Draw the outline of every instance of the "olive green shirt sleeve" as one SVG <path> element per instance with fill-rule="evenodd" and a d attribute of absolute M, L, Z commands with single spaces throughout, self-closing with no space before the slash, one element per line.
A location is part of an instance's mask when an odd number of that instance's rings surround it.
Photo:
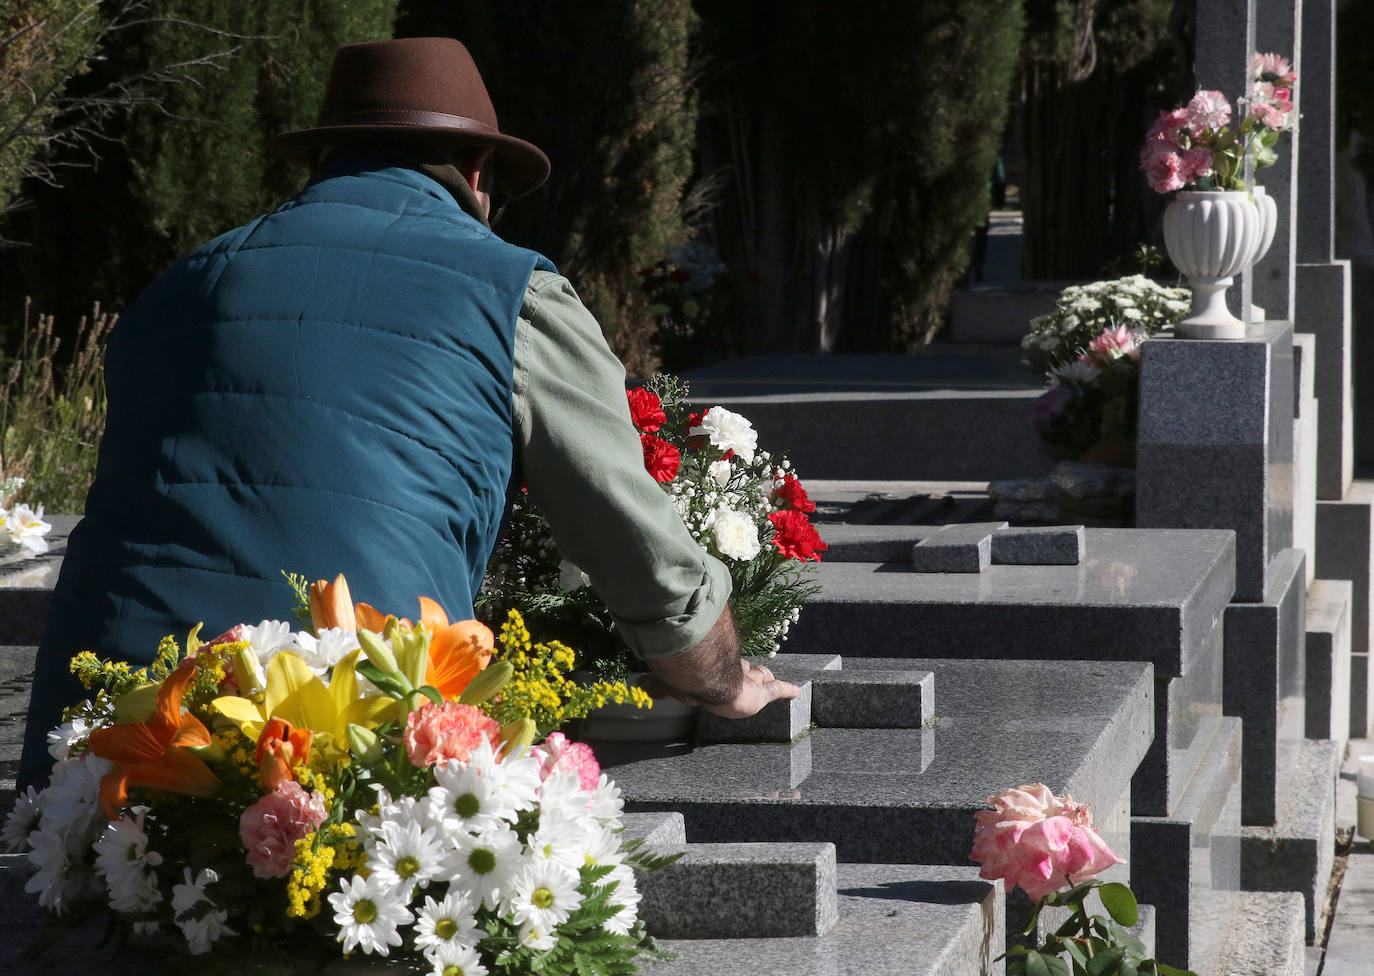
<path fill-rule="evenodd" d="M 688 650 L 704 638 L 726 606 L 732 588 L 728 569 L 694 542 L 667 494 L 644 469 L 641 442 L 629 416 L 623 366 L 608 347 L 599 326 L 564 277 L 536 269 L 530 280 L 515 334 L 513 403 L 516 444 L 530 496 L 547 518 L 560 554 L 587 574 L 596 592 L 605 602 L 628 646 L 643 658 L 671 656 Z"/>

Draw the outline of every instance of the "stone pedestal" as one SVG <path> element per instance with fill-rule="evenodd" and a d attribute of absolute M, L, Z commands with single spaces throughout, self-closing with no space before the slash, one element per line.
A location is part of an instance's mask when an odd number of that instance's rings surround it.
<path fill-rule="evenodd" d="M 1296 330 L 1316 335 L 1316 396 L 1320 404 L 1318 419 L 1318 498 L 1335 501 L 1344 497 L 1353 477 L 1354 459 L 1351 310 L 1351 274 L 1349 261 L 1330 261 L 1322 264 L 1298 264 L 1296 271 Z"/>

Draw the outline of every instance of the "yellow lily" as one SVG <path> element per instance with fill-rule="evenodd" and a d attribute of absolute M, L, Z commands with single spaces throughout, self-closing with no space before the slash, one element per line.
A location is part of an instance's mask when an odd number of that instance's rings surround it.
<path fill-rule="evenodd" d="M 308 729 L 316 736 L 322 751 L 347 751 L 349 722 L 370 728 L 399 715 L 399 702 L 388 697 L 360 698 L 355 669 L 362 651 L 356 649 L 335 665 L 329 686 L 316 676 L 299 656 L 286 650 L 279 653 L 268 662 L 266 688 L 261 706 L 250 699 L 237 696 L 222 696 L 210 703 L 216 711 L 237 724 L 245 734 L 256 742 L 268 720 L 282 719 L 299 729 Z"/>

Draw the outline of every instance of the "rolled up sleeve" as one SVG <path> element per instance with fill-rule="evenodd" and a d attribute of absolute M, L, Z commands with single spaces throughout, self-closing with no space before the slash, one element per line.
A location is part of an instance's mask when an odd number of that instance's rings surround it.
<path fill-rule="evenodd" d="M 666 493 L 645 470 L 639 436 L 630 418 L 625 392 L 623 367 L 608 347 L 599 326 L 565 278 L 545 271 L 533 272 L 516 332 L 513 404 L 517 442 L 529 495 L 547 517 L 560 554 L 587 574 L 596 592 L 604 600 L 628 646 L 642 658 L 673 656 L 688 650 L 705 637 L 727 604 L 732 589 L 728 569 L 694 542 Z"/>

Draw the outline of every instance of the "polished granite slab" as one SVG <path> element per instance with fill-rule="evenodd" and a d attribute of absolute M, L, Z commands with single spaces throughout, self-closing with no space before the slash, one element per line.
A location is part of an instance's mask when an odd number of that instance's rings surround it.
<path fill-rule="evenodd" d="M 675 810 L 684 814 L 689 842 L 760 841 L 831 841 L 842 862 L 966 864 L 976 812 L 989 796 L 1008 787 L 1037 781 L 1092 805 L 1107 842 L 1128 851 L 1130 779 L 1154 735 L 1153 672 L 1149 664 L 1125 662 L 902 660 L 854 657 L 842 662 L 857 669 L 892 667 L 930 670 L 940 691 L 935 721 L 925 729 L 817 729 L 792 744 L 700 746 L 688 754 L 627 761 L 608 770 L 624 791 L 627 811 Z M 1128 865 L 1113 870 L 1128 875 Z"/>

